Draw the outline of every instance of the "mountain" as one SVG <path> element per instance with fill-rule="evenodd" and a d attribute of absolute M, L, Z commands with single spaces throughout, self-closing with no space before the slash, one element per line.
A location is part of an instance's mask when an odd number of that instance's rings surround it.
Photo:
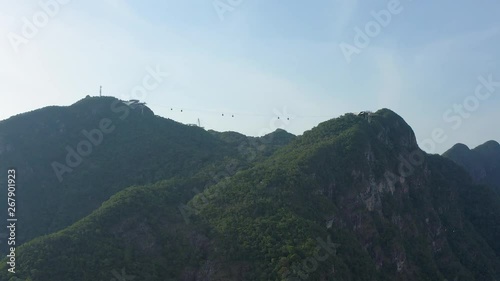
<path fill-rule="evenodd" d="M 450 159 L 459 165 L 465 168 L 465 169 L 471 176 L 475 182 L 488 185 L 500 194 L 500 144 L 495 141 L 489 141 L 471 150 L 465 144 L 457 144 L 443 154 L 443 156 Z"/>
<path fill-rule="evenodd" d="M 425 154 L 418 146 L 412 129 L 401 117 L 384 108 L 374 113 L 350 114 L 324 122 L 278 149 L 269 156 L 238 169 L 233 166 L 220 166 L 214 176 L 202 169 L 192 175 L 127 188 L 118 192 L 89 215 L 63 230 L 30 241 L 17 249 L 18 271 L 15 276 L 24 280 L 185 280 L 393 280 L 498 280 L 500 276 L 500 225 L 500 198 L 488 187 L 474 183 L 461 167 L 441 156 Z M 231 133 L 215 136 L 219 140 L 224 139 L 229 143 L 237 143 L 241 135 Z M 9 280 L 5 260 L 0 263 L 0 280 Z M 196 195 L 192 198 L 191 190 L 196 190 Z"/>
<path fill-rule="evenodd" d="M 17 225 L 19 230 L 16 239 L 19 244 L 39 236 L 57 231 L 69 226 L 88 215 L 114 194 L 130 186 L 149 184 L 176 177 L 191 177 L 203 169 L 207 174 L 216 167 L 231 162 L 237 162 L 238 169 L 255 160 L 240 153 L 237 149 L 251 149 L 250 138 L 242 137 L 236 145 L 230 146 L 224 141 L 201 128 L 193 126 L 187 126 L 174 121 L 157 116 L 147 107 L 142 108 L 129 106 L 124 102 L 112 97 L 87 97 L 68 107 L 49 107 L 12 117 L 0 122 L 0 170 L 5 171 L 12 167 L 17 169 L 17 192 L 18 206 L 16 215 L 18 219 Z M 280 140 L 276 142 L 272 140 L 264 142 L 259 138 L 252 138 L 252 142 L 261 144 L 271 151 L 285 144 Z M 7 174 L 2 172 L 0 176 L 1 182 L 7 182 Z M 2 200 L 0 207 L 7 211 L 7 201 Z M 260 156 L 261 152 L 257 151 L 255 157 Z"/>

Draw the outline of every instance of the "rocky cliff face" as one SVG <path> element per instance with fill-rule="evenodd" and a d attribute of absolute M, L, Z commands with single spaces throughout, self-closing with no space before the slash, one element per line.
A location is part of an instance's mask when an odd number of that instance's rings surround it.
<path fill-rule="evenodd" d="M 456 263 L 461 262 L 454 254 L 449 242 L 447 234 L 451 226 L 443 223 L 443 213 L 451 209 L 458 209 L 457 201 L 460 194 L 451 183 L 440 187 L 448 196 L 439 203 L 435 201 L 437 171 L 433 171 L 433 161 L 418 147 L 413 130 L 398 116 L 387 109 L 363 117 L 368 121 L 368 125 L 363 123 L 356 125 L 363 129 L 354 131 L 346 141 L 339 140 L 339 144 L 335 143 L 320 153 L 310 164 L 317 171 L 323 171 L 315 175 L 323 183 L 320 193 L 327 197 L 339 208 L 337 212 L 327 215 L 327 226 L 332 227 L 339 227 L 355 235 L 363 250 L 369 254 L 377 271 L 391 270 L 395 275 L 405 280 L 423 280 L 421 278 L 443 278 L 438 270 L 428 276 L 417 257 L 423 254 L 433 261 L 429 263 L 436 269 L 449 267 L 446 263 L 439 261 L 438 256 L 444 255 Z M 454 223 L 452 232 L 459 228 L 463 230 L 466 220 L 463 216 L 459 216 Z M 419 246 L 412 245 L 407 241 L 415 241 Z M 359 144 L 350 150 L 351 143 Z M 344 143 L 345 147 L 336 147 Z"/>

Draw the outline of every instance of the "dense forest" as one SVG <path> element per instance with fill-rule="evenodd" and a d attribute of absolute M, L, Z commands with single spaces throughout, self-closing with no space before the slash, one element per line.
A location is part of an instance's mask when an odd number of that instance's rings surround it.
<path fill-rule="evenodd" d="M 19 221 L 16 275 L 9 273 L 6 258 L 0 263 L 0 280 L 62 281 L 107 280 L 342 280 L 347 281 L 386 280 L 500 280 L 500 205 L 498 172 L 500 157 L 498 142 L 489 142 L 473 150 L 457 145 L 442 156 L 427 154 L 419 148 L 413 130 L 399 115 L 388 109 L 358 114 L 349 113 L 321 124 L 299 136 L 278 130 L 264 137 L 248 137 L 237 133 L 208 131 L 195 126 L 188 126 L 157 116 L 150 110 L 131 109 L 120 101 L 109 97 L 88 97 L 68 107 L 50 107 L 12 117 L 0 123 L 0 154 L 6 162 L 17 168 L 19 176 Z M 96 141 L 90 153 L 75 164 L 69 155 L 83 140 Z"/>

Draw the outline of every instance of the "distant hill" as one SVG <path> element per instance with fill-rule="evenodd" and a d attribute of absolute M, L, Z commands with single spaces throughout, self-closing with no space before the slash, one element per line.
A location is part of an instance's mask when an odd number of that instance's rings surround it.
<path fill-rule="evenodd" d="M 126 188 L 118 192 L 89 215 L 63 230 L 30 241 L 18 249 L 19 270 L 16 276 L 25 280 L 39 281 L 88 280 L 113 280 L 120 273 L 136 280 L 341 280 L 352 281 L 381 280 L 458 280 L 479 281 L 500 279 L 500 199 L 490 188 L 474 183 L 461 167 L 441 156 L 425 154 L 418 146 L 412 128 L 399 116 L 386 108 L 377 112 L 361 115 L 348 114 L 322 123 L 294 139 L 281 131 L 276 134 L 292 141 L 267 157 L 257 156 L 258 161 L 207 184 L 212 175 L 204 169 L 164 181 Z M 199 133 L 212 141 L 211 153 L 223 147 L 234 148 L 244 136 L 232 133 Z M 9 280 L 5 260 L 0 263 L 0 280 Z M 185 204 L 189 189 L 200 190 Z M 182 167 L 186 159 L 176 158 Z M 226 146 L 219 147 L 219 141 L 225 142 Z M 102 170 L 114 170 L 111 165 Z"/>
<path fill-rule="evenodd" d="M 448 158 L 466 169 L 469 173 L 475 182 L 488 185 L 500 194 L 500 144 L 495 141 L 489 141 L 471 150 L 465 144 L 457 144 L 443 154 L 443 156 Z"/>

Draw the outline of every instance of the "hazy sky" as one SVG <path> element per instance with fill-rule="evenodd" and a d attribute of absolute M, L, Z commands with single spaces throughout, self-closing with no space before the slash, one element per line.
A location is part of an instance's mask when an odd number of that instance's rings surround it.
<path fill-rule="evenodd" d="M 0 0 L 0 93 L 3 98 L 0 119 L 49 105 L 69 105 L 88 95 L 98 95 L 99 85 L 103 85 L 103 93 L 121 98 L 137 97 L 138 89 L 149 88 L 141 97 L 156 114 L 185 123 L 195 123 L 199 117 L 203 127 L 220 131 L 233 130 L 249 135 L 259 135 L 280 127 L 295 134 L 301 134 L 321 122 L 348 112 L 389 108 L 400 114 L 414 129 L 420 142 L 428 152 L 442 152 L 458 141 L 473 147 L 490 139 L 499 140 L 500 98 L 500 74 L 500 21 L 498 0 L 439 0 L 364 1 L 334 0 L 303 1 L 293 0 L 187 0 L 139 1 L 113 0 L 58 0 L 24 1 Z M 437 139 L 446 138 L 434 147 L 424 140 L 431 138 L 434 130 Z M 149 78 L 155 70 L 159 84 Z M 347 45 L 352 55 L 344 55 Z M 466 102 L 465 108 L 456 107 Z"/>

